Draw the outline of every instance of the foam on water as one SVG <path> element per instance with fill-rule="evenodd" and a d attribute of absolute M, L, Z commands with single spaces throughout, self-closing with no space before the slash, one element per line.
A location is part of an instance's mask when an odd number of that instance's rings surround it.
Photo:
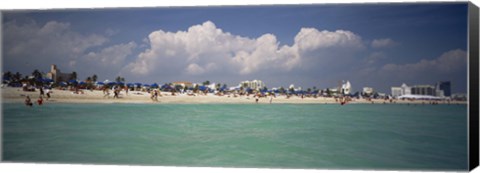
<path fill-rule="evenodd" d="M 28 108 L 20 104 L 3 104 L 3 157 L 4 161 L 27 162 L 83 163 L 183 166 L 304 168 L 335 169 L 386 169 L 431 170 L 467 170 L 467 110 L 465 105 L 385 105 L 353 104 L 344 106 L 330 105 L 258 104 L 147 104 L 50 104 Z"/>

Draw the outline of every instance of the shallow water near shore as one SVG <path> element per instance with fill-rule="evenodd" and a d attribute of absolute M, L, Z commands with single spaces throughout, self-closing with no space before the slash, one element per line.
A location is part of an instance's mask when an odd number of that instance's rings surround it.
<path fill-rule="evenodd" d="M 418 170 L 467 170 L 467 105 L 410 105 L 350 104 L 343 106 L 336 104 L 187 104 L 50 104 L 30 108 L 18 103 L 3 103 L 3 160 L 9 162 L 70 163 L 182 166 L 284 168 L 335 169 L 379 169 L 384 170 L 395 169 Z"/>

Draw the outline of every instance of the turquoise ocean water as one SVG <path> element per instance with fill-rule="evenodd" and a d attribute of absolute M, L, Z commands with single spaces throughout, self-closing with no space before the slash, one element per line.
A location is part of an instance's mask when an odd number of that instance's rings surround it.
<path fill-rule="evenodd" d="M 3 160 L 9 162 L 68 163 L 116 164 L 178 166 L 227 167 L 342 169 L 377 169 L 384 170 L 395 169 L 418 170 L 467 170 L 467 105 L 387 105 L 351 104 L 343 106 L 338 105 L 254 104 L 49 104 L 28 108 L 21 104 L 5 103 L 3 107 L 3 154 Z"/>

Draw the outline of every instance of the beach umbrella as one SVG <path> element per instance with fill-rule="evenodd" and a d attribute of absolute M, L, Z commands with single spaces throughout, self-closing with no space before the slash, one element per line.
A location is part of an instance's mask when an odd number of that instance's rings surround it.
<path fill-rule="evenodd" d="M 104 83 L 102 82 L 96 82 L 97 85 L 104 85 Z"/>
<path fill-rule="evenodd" d="M 68 84 L 76 85 L 79 83 L 75 80 L 70 80 L 69 79 Z"/>
<path fill-rule="evenodd" d="M 82 81 L 78 84 L 81 85 L 85 85 L 86 83 Z"/>
<path fill-rule="evenodd" d="M 153 88 L 158 88 L 160 86 L 156 83 L 154 83 L 149 86 Z"/>
<path fill-rule="evenodd" d="M 143 85 L 141 84 L 143 83 L 137 83 L 139 82 L 135 83 L 134 84 L 134 85 L 139 86 Z"/>
<path fill-rule="evenodd" d="M 67 83 L 65 82 L 60 82 L 59 85 L 62 86 L 67 86 Z"/>
<path fill-rule="evenodd" d="M 129 87 L 133 87 L 135 85 L 132 83 L 127 83 L 126 86 Z"/>
<path fill-rule="evenodd" d="M 6 76 L 3 76 L 3 81 L 10 81 L 10 77 Z"/>
<path fill-rule="evenodd" d="M 116 85 L 118 83 L 114 82 L 108 82 L 107 85 Z"/>
<path fill-rule="evenodd" d="M 202 91 L 206 90 L 208 88 L 205 86 L 199 86 L 198 89 Z"/>
<path fill-rule="evenodd" d="M 162 85 L 161 88 L 162 90 L 167 89 L 172 89 L 172 87 L 170 85 L 166 84 Z"/>
<path fill-rule="evenodd" d="M 42 80 L 44 83 L 49 83 L 54 81 L 51 79 L 45 78 Z"/>
<path fill-rule="evenodd" d="M 143 84 L 143 87 L 149 87 L 151 86 L 147 84 Z"/>

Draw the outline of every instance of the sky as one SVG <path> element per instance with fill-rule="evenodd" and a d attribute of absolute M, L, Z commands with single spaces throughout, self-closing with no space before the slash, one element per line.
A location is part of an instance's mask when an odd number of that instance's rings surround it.
<path fill-rule="evenodd" d="M 268 88 L 293 85 L 305 88 L 319 88 L 336 87 L 341 80 L 350 80 L 354 91 L 361 91 L 363 87 L 373 87 L 376 91 L 390 93 L 391 86 L 426 84 L 434 84 L 439 81 L 452 81 L 452 93 L 466 93 L 467 86 L 467 3 L 418 3 L 414 4 L 362 4 L 284 5 L 201 7 L 124 8 L 68 10 L 2 10 L 2 47 L 3 71 L 19 72 L 28 75 L 35 69 L 48 73 L 51 64 L 56 64 L 62 72 L 77 72 L 79 79 L 84 80 L 87 76 L 98 75 L 99 80 L 113 80 L 118 76 L 124 77 L 127 82 L 157 83 L 161 84 L 177 81 L 189 81 L 199 83 L 208 80 L 215 83 L 225 83 L 229 86 L 236 86 L 240 81 L 257 79 L 264 81 Z"/>

